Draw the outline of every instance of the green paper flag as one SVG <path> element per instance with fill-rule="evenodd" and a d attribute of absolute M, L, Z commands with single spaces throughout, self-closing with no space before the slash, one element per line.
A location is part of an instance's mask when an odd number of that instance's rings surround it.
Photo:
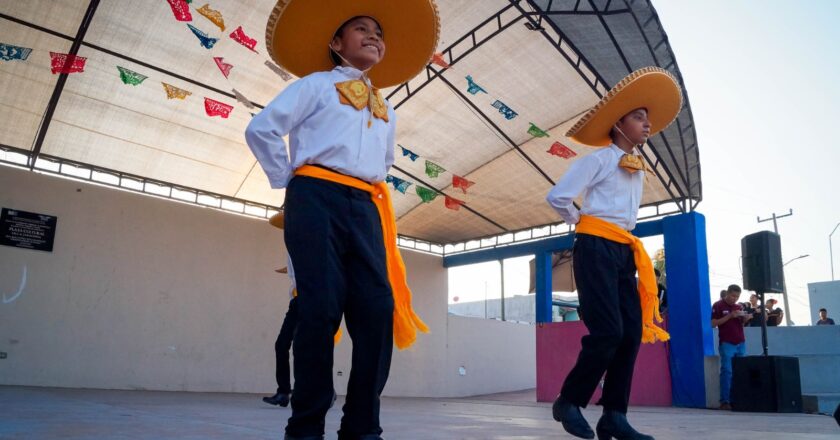
<path fill-rule="evenodd" d="M 439 174 L 446 171 L 444 168 L 430 161 L 426 160 L 425 163 L 425 173 L 430 177 L 435 178 L 439 176 Z"/>
<path fill-rule="evenodd" d="M 429 203 L 437 197 L 437 192 L 419 185 L 415 185 L 416 194 L 422 199 L 423 203 Z"/>
<path fill-rule="evenodd" d="M 541 129 L 534 124 L 529 122 L 530 126 L 527 133 L 535 137 L 550 137 L 550 135 L 546 132 Z"/>
<path fill-rule="evenodd" d="M 119 71 L 121 80 L 124 84 L 131 85 L 135 86 L 141 84 L 148 77 L 133 71 L 120 66 L 116 66 Z"/>

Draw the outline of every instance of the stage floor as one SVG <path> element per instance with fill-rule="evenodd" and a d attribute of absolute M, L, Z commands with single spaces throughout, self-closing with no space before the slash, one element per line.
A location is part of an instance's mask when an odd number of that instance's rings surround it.
<path fill-rule="evenodd" d="M 259 395 L 242 394 L 96 390 L 0 386 L 0 439 L 250 439 L 279 439 L 291 409 L 274 407 L 262 403 Z M 536 403 L 534 389 L 521 392 L 453 399 L 401 398 L 383 398 L 381 417 L 385 438 L 405 440 L 424 439 L 571 439 L 551 417 L 550 404 Z M 670 439 L 840 439 L 840 429 L 833 418 L 824 415 L 735 413 L 722 411 L 669 408 L 631 407 L 629 418 L 636 428 L 661 440 Z M 327 439 L 335 439 L 341 415 L 340 407 L 344 398 L 339 397 L 337 404 L 327 415 Z M 583 412 L 593 427 L 600 413 L 599 408 L 591 407 Z"/>

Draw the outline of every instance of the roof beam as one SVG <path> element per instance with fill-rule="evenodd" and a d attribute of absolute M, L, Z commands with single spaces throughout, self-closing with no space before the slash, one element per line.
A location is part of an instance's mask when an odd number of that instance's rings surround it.
<path fill-rule="evenodd" d="M 34 169 L 35 162 L 40 152 L 59 100 L 66 83 L 69 74 L 65 73 L 60 73 L 52 94 L 49 101 L 34 142 L 32 150 L 28 158 L 28 165 L 30 171 Z M 69 55 L 65 62 L 65 67 L 73 62 L 73 58 L 77 55 L 82 42 L 99 4 L 99 0 L 91 0 L 83 17 L 69 51 Z"/>

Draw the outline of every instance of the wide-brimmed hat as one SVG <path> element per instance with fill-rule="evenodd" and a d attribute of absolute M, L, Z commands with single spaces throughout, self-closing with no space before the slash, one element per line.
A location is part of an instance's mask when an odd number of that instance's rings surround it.
<path fill-rule="evenodd" d="M 661 131 L 671 124 L 682 108 L 682 92 L 677 80 L 669 71 L 658 67 L 646 67 L 630 73 L 616 85 L 566 133 L 566 136 L 581 144 L 598 147 L 611 145 L 610 131 L 616 122 L 632 111 L 641 108 L 646 108 L 650 125 L 650 137 Z"/>
<path fill-rule="evenodd" d="M 275 214 L 270 218 L 269 219 L 269 224 L 280 229 L 284 229 L 284 212 L 279 212 Z"/>
<path fill-rule="evenodd" d="M 266 44 L 273 61 L 294 75 L 301 77 L 317 71 L 330 71 L 334 66 L 330 53 L 329 45 L 340 26 L 353 17 L 368 16 L 377 21 L 382 28 L 386 49 L 384 58 L 367 73 L 375 87 L 383 88 L 403 83 L 420 73 L 430 60 L 437 46 L 440 30 L 438 8 L 433 0 L 279 0 L 270 15 L 266 30 Z"/>

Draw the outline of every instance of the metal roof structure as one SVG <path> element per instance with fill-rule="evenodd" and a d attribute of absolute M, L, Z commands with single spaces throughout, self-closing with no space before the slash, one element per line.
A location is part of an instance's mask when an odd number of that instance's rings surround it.
<path fill-rule="evenodd" d="M 146 2 L 123 0 L 0 0 L 0 43 L 32 50 L 24 59 L 0 60 L 0 108 L 6 119 L 0 135 L 0 160 L 47 172 L 57 172 L 125 188 L 260 216 L 269 216 L 283 204 L 284 192 L 272 189 L 244 141 L 244 130 L 253 114 L 293 80 L 270 63 L 262 39 L 273 0 L 217 0 L 206 6 L 195 0 L 188 7 L 189 21 L 173 6 L 181 0 Z M 615 83 L 636 68 L 655 64 L 672 72 L 682 82 L 677 63 L 655 10 L 649 0 L 438 0 L 441 17 L 440 58 L 428 65 L 425 73 L 398 87 L 384 90 L 398 114 L 396 163 L 390 174 L 413 185 L 393 197 L 402 244 L 440 252 L 467 250 L 466 242 L 491 245 L 566 231 L 558 215 L 543 201 L 546 193 L 575 160 L 593 151 L 564 137 L 563 133 Z M 688 94 L 684 91 L 684 108 L 676 121 L 642 150 L 653 171 L 645 183 L 642 218 L 693 210 L 702 198 L 699 152 Z M 73 54 L 86 59 L 83 72 L 52 74 L 50 52 Z M 210 116 L 205 98 L 231 106 L 229 117 Z M 135 85 L 121 80 L 119 67 L 147 78 Z M 168 99 L 162 82 L 190 93 L 182 99 Z M 474 182 L 465 192 L 453 186 L 453 175 Z M 415 193 L 417 186 L 439 195 L 427 203 Z M 239 31 L 257 41 L 251 48 L 231 35 Z M 208 8 L 224 19 L 223 26 L 205 17 Z"/>

